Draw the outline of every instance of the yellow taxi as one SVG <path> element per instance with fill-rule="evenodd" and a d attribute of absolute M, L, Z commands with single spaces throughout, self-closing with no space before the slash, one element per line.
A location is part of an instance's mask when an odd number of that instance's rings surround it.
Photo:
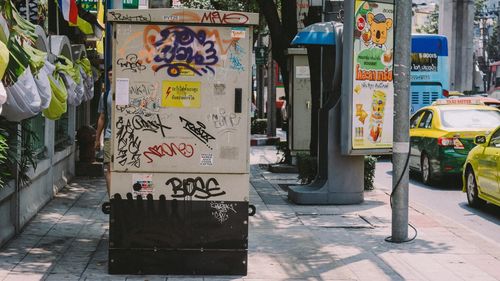
<path fill-rule="evenodd" d="M 409 161 L 410 171 L 421 173 L 422 181 L 426 184 L 430 184 L 446 176 L 458 176 L 462 174 L 464 164 L 469 151 L 475 146 L 474 141 L 475 136 L 485 134 L 500 125 L 500 110 L 486 105 L 477 99 L 441 99 L 426 107 L 420 109 L 410 118 L 410 156 Z"/>
<path fill-rule="evenodd" d="M 469 153 L 464 166 L 463 179 L 463 191 L 466 192 L 469 205 L 473 207 L 479 207 L 487 202 L 500 206 L 500 126 L 487 136 L 483 135 L 475 136 L 475 144 L 478 144 Z"/>

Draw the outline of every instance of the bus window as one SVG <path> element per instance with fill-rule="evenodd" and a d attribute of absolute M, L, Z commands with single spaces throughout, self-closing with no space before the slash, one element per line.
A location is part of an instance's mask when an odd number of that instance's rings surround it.
<path fill-rule="evenodd" d="M 410 111 L 412 113 L 423 107 L 431 104 L 436 100 L 447 96 L 449 88 L 448 46 L 446 37 L 441 35 L 418 35 L 412 35 L 411 73 L 411 84 Z"/>

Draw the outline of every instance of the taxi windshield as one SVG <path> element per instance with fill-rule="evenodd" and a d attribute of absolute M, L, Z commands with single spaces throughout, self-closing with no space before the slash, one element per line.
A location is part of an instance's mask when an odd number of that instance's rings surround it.
<path fill-rule="evenodd" d="M 450 128 L 494 128 L 500 125 L 500 111 L 491 110 L 471 109 L 463 109 L 459 110 L 441 110 L 441 122 L 443 127 Z"/>

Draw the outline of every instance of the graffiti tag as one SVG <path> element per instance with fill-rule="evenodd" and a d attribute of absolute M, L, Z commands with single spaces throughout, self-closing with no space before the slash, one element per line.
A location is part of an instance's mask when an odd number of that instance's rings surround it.
<path fill-rule="evenodd" d="M 215 210 L 211 213 L 217 221 L 218 220 L 221 224 L 225 222 L 229 217 L 229 212 L 231 211 L 236 214 L 237 212 L 234 207 L 237 205 L 235 204 L 230 204 L 222 202 L 210 202 L 210 207 Z"/>
<path fill-rule="evenodd" d="M 214 137 L 205 131 L 206 127 L 202 122 L 197 121 L 197 126 L 191 122 L 181 116 L 179 116 L 181 122 L 185 122 L 183 129 L 184 128 L 185 129 L 198 139 L 205 144 L 210 148 L 211 147 L 207 145 L 210 140 L 215 140 L 215 137 Z"/>
<path fill-rule="evenodd" d="M 192 145 L 184 143 L 177 144 L 173 143 L 163 143 L 163 144 L 151 146 L 143 154 L 148 160 L 147 164 L 153 162 L 152 156 L 156 156 L 160 158 L 167 156 L 171 157 L 176 156 L 179 154 L 187 158 L 192 157 L 194 153 L 194 149 Z"/>
<path fill-rule="evenodd" d="M 207 119 L 212 122 L 213 122 L 215 128 L 220 130 L 222 134 L 223 133 L 227 133 L 235 131 L 237 126 L 240 124 L 241 118 L 242 117 L 238 117 L 235 113 L 229 113 L 229 114 L 222 108 L 221 110 L 220 108 L 218 113 L 213 113 L 208 115 Z"/>
<path fill-rule="evenodd" d="M 148 22 L 151 21 L 151 15 L 147 14 L 147 15 L 144 14 L 133 16 L 127 14 L 123 14 L 115 11 L 110 11 L 109 13 L 113 18 L 113 20 L 122 21 L 144 22 Z"/>
<path fill-rule="evenodd" d="M 134 72 L 140 72 L 146 69 L 146 68 L 138 58 L 139 57 L 135 54 L 129 54 L 124 58 L 119 58 L 117 61 L 118 66 L 121 67 L 123 71 L 128 70 Z"/>
<path fill-rule="evenodd" d="M 200 176 L 195 178 L 187 178 L 182 180 L 178 178 L 172 178 L 168 180 L 165 184 L 171 187 L 173 192 L 172 197 L 177 198 L 193 197 L 200 199 L 207 199 L 224 195 L 226 192 L 221 189 L 218 182 L 215 178 L 210 178 L 205 182 Z"/>
<path fill-rule="evenodd" d="M 208 38 L 205 30 L 195 31 L 188 27 L 184 26 L 170 26 L 160 31 L 160 39 L 153 42 L 153 46 L 157 49 L 158 53 L 153 58 L 154 62 L 159 63 L 152 66 L 152 70 L 156 72 L 166 67 L 166 71 L 169 76 L 176 77 L 180 75 L 182 71 L 189 71 L 200 76 L 209 72 L 215 73 L 214 67 L 219 60 L 215 43 L 212 39 Z"/>
<path fill-rule="evenodd" d="M 211 11 L 209 12 L 205 12 L 202 17 L 201 20 L 202 23 L 208 22 L 212 23 L 223 24 L 243 24 L 247 23 L 249 19 L 247 15 L 241 13 L 233 12 L 227 13 L 223 13 L 216 11 Z"/>

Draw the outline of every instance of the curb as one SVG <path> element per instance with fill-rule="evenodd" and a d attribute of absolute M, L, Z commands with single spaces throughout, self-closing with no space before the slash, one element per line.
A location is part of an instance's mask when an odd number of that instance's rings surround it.
<path fill-rule="evenodd" d="M 277 145 L 280 141 L 280 137 L 264 137 L 262 138 L 252 138 L 250 141 L 250 145 L 253 146 L 260 146 Z"/>

